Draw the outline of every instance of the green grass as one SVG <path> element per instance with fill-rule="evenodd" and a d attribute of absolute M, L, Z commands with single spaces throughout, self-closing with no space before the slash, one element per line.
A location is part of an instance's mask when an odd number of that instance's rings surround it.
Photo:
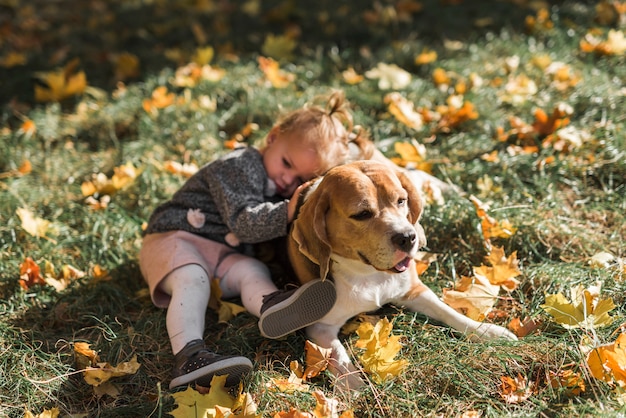
<path fill-rule="evenodd" d="M 404 335 L 402 355 L 411 365 L 395 381 L 368 385 L 359 397 L 349 398 L 335 390 L 328 375 L 314 379 L 312 386 L 340 399 L 340 410 L 352 409 L 357 417 L 458 416 L 471 409 L 488 416 L 617 416 L 625 412 L 612 388 L 588 375 L 578 346 L 585 333 L 556 325 L 541 307 L 546 293 L 568 292 L 572 285 L 602 283 L 602 296 L 614 299 L 614 324 L 595 330 L 599 343 L 613 342 L 626 315 L 626 277 L 618 268 L 590 268 L 589 259 L 601 250 L 626 259 L 626 205 L 625 60 L 622 56 L 599 56 L 580 52 L 579 42 L 591 28 L 624 30 L 624 23 L 600 24 L 594 21 L 596 2 L 564 1 L 550 3 L 554 29 L 527 34 L 523 18 L 536 13 L 526 2 L 423 2 L 424 10 L 411 16 L 411 22 L 393 19 L 364 24 L 363 11 L 392 10 L 389 2 L 262 2 L 259 16 L 249 16 L 225 1 L 215 10 L 202 8 L 210 2 L 189 1 L 31 2 L 17 1 L 0 4 L 0 23 L 12 22 L 0 39 L 0 58 L 13 50 L 27 54 L 26 65 L 0 69 L 0 174 L 17 169 L 25 159 L 33 163 L 31 174 L 0 178 L 0 416 L 17 417 L 58 406 L 62 416 L 125 417 L 164 416 L 176 406 L 167 388 L 172 361 L 163 312 L 150 304 L 137 264 L 142 225 L 155 207 L 169 197 L 185 180 L 158 168 L 165 160 L 208 162 L 227 151 L 222 144 L 250 121 L 261 126 L 249 142 L 261 141 L 281 109 L 292 109 L 333 87 L 345 90 L 357 122 L 367 127 L 382 150 L 392 155 L 386 139 L 425 141 L 435 176 L 458 185 L 467 196 L 446 196 L 445 205 L 428 205 L 423 220 L 430 251 L 441 254 L 422 279 L 438 293 L 481 262 L 486 253 L 469 193 L 490 204 L 494 218 L 510 220 L 519 230 L 510 238 L 493 241 L 509 254 L 516 250 L 522 272 L 520 287 L 496 307 L 503 315 L 489 319 L 505 326 L 513 317 L 529 317 L 543 321 L 537 333 L 515 342 L 472 343 L 423 317 L 388 306 L 378 313 L 394 320 L 394 332 Z M 227 324 L 216 324 L 217 314 L 208 311 L 206 340 L 218 353 L 246 355 L 256 364 L 243 389 L 252 394 L 264 418 L 293 407 L 308 412 L 316 405 L 311 393 L 285 394 L 267 390 L 269 379 L 289 376 L 289 361 L 304 359 L 304 334 L 296 334 L 277 342 L 260 337 L 255 318 L 244 313 Z M 465 95 L 481 116 L 446 133 L 432 131 L 432 125 L 417 133 L 395 120 L 387 111 L 375 79 L 351 87 L 342 80 L 341 72 L 352 66 L 361 75 L 381 62 L 395 63 L 413 74 L 412 83 L 400 92 L 420 108 L 444 104 L 449 93 L 436 88 L 430 75 L 437 66 L 466 79 L 475 72 L 486 82 Z M 547 148 L 536 154 L 509 154 L 505 144 L 494 139 L 498 126 L 507 128 L 510 115 L 532 124 L 534 107 L 550 112 L 559 101 L 572 106 L 571 124 L 590 133 L 592 140 L 566 153 Z M 203 82 L 186 92 L 169 84 L 179 64 L 165 58 L 165 50 L 177 48 L 189 57 L 198 45 L 190 26 L 197 21 L 217 50 L 230 42 L 237 60 L 218 53 L 213 63 L 227 71 L 219 83 Z M 142 366 L 136 375 L 113 379 L 122 392 L 116 397 L 95 395 L 75 367 L 73 342 L 89 342 L 103 360 L 115 364 L 137 357 Z M 54 105 L 33 102 L 33 73 L 50 70 L 78 56 L 91 86 L 84 95 Z M 291 23 L 302 29 L 292 60 L 280 62 L 282 68 L 296 75 L 296 81 L 283 90 L 266 86 L 256 61 L 267 33 L 282 34 Z M 24 291 L 18 284 L 20 264 L 29 256 L 42 267 L 46 259 L 58 268 L 67 263 L 89 273 L 96 264 L 108 269 L 110 280 L 95 280 L 90 273 L 61 292 L 43 284 Z M 79 186 L 96 172 L 111 176 L 114 168 L 129 161 L 143 171 L 129 187 L 114 194 L 107 209 L 94 211 L 86 205 Z M 500 101 L 503 86 L 492 81 L 507 78 L 504 59 L 516 55 L 521 59 L 517 73 L 526 74 L 538 84 L 538 92 L 517 106 Z M 142 101 L 162 84 L 181 97 L 208 95 L 218 103 L 214 113 L 187 104 L 168 107 L 152 117 L 142 109 Z M 530 60 L 539 53 L 568 64 L 583 80 L 578 85 L 560 92 Z M 117 93 L 108 54 L 128 50 L 140 57 L 142 74 L 126 83 L 126 94 Z M 537 392 L 520 404 L 506 404 L 499 395 L 500 377 L 521 375 L 537 383 Z M 546 375 L 568 367 L 584 375 L 587 390 L 577 397 L 545 385 Z M 54 224 L 48 239 L 33 237 L 24 231 L 15 210 L 22 206 Z M 417 67 L 412 60 L 426 47 L 438 52 L 437 62 Z M 33 121 L 38 130 L 32 136 L 19 131 L 25 117 Z M 483 193 L 478 182 L 489 177 L 497 188 Z M 479 156 L 497 149 L 499 161 L 487 162 Z M 343 340 L 358 355 L 354 334 Z M 449 41 L 460 41 L 461 49 L 447 47 Z M 538 163 L 549 156 L 556 159 L 546 166 Z M 55 58 L 68 47 L 66 59 Z"/>

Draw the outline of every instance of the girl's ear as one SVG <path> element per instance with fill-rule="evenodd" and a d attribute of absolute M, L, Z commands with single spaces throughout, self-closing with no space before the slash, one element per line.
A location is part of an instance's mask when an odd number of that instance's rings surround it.
<path fill-rule="evenodd" d="M 269 132 L 266 138 L 266 145 L 270 145 L 272 143 L 277 139 L 279 132 L 278 134 L 278 129 L 277 127 L 273 127 Z"/>

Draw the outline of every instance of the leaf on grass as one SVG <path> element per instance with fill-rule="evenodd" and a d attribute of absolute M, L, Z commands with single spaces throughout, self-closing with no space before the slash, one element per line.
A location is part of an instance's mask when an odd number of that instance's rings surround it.
<path fill-rule="evenodd" d="M 394 142 L 394 151 L 400 156 L 390 158 L 395 164 L 405 168 L 418 169 L 429 172 L 431 164 L 425 162 L 426 150 L 424 145 L 420 144 L 413 140 L 410 142 Z"/>
<path fill-rule="evenodd" d="M 108 362 L 102 363 L 98 363 L 92 368 L 88 369 L 83 372 L 83 377 L 87 383 L 93 386 L 98 386 L 106 382 L 113 377 L 118 377 L 135 374 L 141 366 L 137 361 L 137 357 L 135 354 L 130 361 L 121 363 L 116 366 L 112 366 Z"/>
<path fill-rule="evenodd" d="M 364 75 L 369 79 L 378 79 L 378 88 L 382 90 L 399 90 L 408 86 L 411 81 L 411 74 L 394 64 L 379 63 L 376 67 L 367 71 Z"/>
<path fill-rule="evenodd" d="M 418 251 L 415 257 L 414 257 L 416 268 L 418 275 L 423 274 L 431 264 L 437 260 L 438 254 L 422 251 Z"/>
<path fill-rule="evenodd" d="M 295 75 L 280 69 L 279 63 L 273 59 L 261 56 L 259 56 L 258 59 L 259 67 L 273 88 L 284 88 L 290 85 L 295 79 Z"/>
<path fill-rule="evenodd" d="M 86 74 L 82 71 L 76 71 L 79 64 L 79 59 L 74 59 L 63 68 L 52 72 L 42 73 L 38 73 L 34 76 L 39 80 L 39 84 L 35 84 L 35 100 L 39 102 L 58 102 L 75 95 L 82 94 L 87 86 Z"/>
<path fill-rule="evenodd" d="M 553 110 L 549 117 L 545 111 L 539 108 L 535 109 L 534 114 L 535 119 L 532 126 L 535 132 L 541 137 L 545 137 L 568 125 L 570 121 L 568 116 L 573 113 L 572 107 L 564 103 L 559 103 Z"/>
<path fill-rule="evenodd" d="M 599 281 L 597 284 L 586 289 L 581 285 L 576 286 L 571 289 L 569 301 L 562 293 L 546 295 L 545 302 L 541 307 L 552 316 L 555 321 L 567 329 L 576 328 L 591 329 L 603 327 L 612 324 L 615 318 L 610 316 L 609 312 L 616 307 L 611 299 L 599 299 L 601 285 Z"/>
<path fill-rule="evenodd" d="M 174 104 L 176 99 L 176 96 L 173 92 L 169 92 L 166 86 L 159 86 L 153 90 L 150 98 L 143 99 L 142 105 L 143 109 L 148 113 L 154 114 L 160 109 L 168 107 Z"/>
<path fill-rule="evenodd" d="M 608 33 L 606 40 L 603 40 L 589 33 L 581 40 L 579 45 L 581 50 L 586 53 L 594 53 L 598 55 L 623 55 L 626 51 L 626 39 L 623 31 L 611 29 Z"/>
<path fill-rule="evenodd" d="M 164 169 L 170 173 L 180 175 L 186 178 L 189 178 L 199 170 L 198 166 L 194 163 L 181 163 L 169 160 L 164 163 Z"/>
<path fill-rule="evenodd" d="M 264 55 L 272 58 L 278 60 L 286 59 L 287 60 L 292 58 L 293 54 L 292 54 L 297 45 L 296 40 L 287 35 L 281 35 L 277 36 L 272 34 L 268 34 L 265 39 L 261 51 Z"/>
<path fill-rule="evenodd" d="M 420 54 L 415 57 L 414 61 L 416 65 L 424 65 L 432 63 L 436 61 L 437 59 L 437 52 L 429 49 L 425 48 Z"/>
<path fill-rule="evenodd" d="M 526 336 L 532 333 L 540 327 L 542 323 L 541 321 L 529 318 L 525 318 L 523 321 L 516 317 L 517 318 L 512 319 L 508 325 L 508 329 L 512 331 L 516 336 L 521 338 Z"/>
<path fill-rule="evenodd" d="M 94 174 L 91 180 L 86 181 L 81 184 L 81 192 L 85 197 L 96 195 L 102 196 L 107 195 L 109 196 L 114 194 L 118 191 L 126 188 L 133 184 L 136 178 L 140 175 L 142 170 L 138 169 L 129 161 L 125 164 L 114 168 L 114 173 L 110 179 L 105 174 L 101 173 Z"/>
<path fill-rule="evenodd" d="M 524 74 L 520 74 L 515 76 L 510 76 L 502 91 L 499 94 L 500 99 L 504 102 L 514 105 L 522 105 L 530 98 L 536 95 L 538 91 L 537 83 Z"/>
<path fill-rule="evenodd" d="M 59 409 L 55 407 L 54 407 L 50 409 L 46 409 L 41 413 L 36 415 L 31 412 L 27 410 L 25 411 L 24 418 L 58 418 L 60 413 Z"/>
<path fill-rule="evenodd" d="M 211 293 L 209 303 L 209 307 L 218 313 L 218 323 L 226 323 L 237 315 L 246 311 L 245 307 L 229 302 L 222 301 L 222 292 L 219 283 L 219 279 L 215 278 L 211 282 Z"/>
<path fill-rule="evenodd" d="M 29 209 L 23 208 L 19 208 L 15 211 L 21 221 L 21 225 L 24 230 L 31 235 L 39 238 L 41 237 L 45 237 L 50 228 L 51 222 L 35 216 Z"/>
<path fill-rule="evenodd" d="M 322 372 L 327 369 L 331 358 L 332 349 L 324 348 L 319 346 L 308 340 L 305 343 L 305 351 L 306 355 L 305 360 L 306 367 L 303 373 L 303 380 L 308 380 L 319 375 Z"/>
<path fill-rule="evenodd" d="M 519 261 L 516 257 L 516 251 L 507 257 L 503 247 L 498 247 L 494 246 L 489 254 L 485 259 L 491 266 L 482 265 L 479 267 L 474 267 L 474 275 L 484 277 L 492 284 L 501 286 L 507 291 L 514 291 L 518 286 L 520 281 L 514 278 L 522 274 L 518 267 Z"/>
<path fill-rule="evenodd" d="M 447 106 L 439 106 L 437 110 L 441 115 L 441 117 L 437 123 L 437 130 L 441 132 L 449 132 L 465 122 L 477 119 L 479 115 L 472 103 L 468 101 L 463 101 L 462 97 L 457 95 L 458 96 L 450 96 L 447 100 Z"/>
<path fill-rule="evenodd" d="M 596 348 L 589 352 L 586 359 L 588 367 L 593 377 L 597 379 L 602 380 L 612 385 L 616 385 L 622 388 L 626 388 L 626 333 L 622 332 L 613 343 L 606 344 Z"/>
<path fill-rule="evenodd" d="M 291 371 L 288 379 L 281 378 L 275 379 L 271 379 L 270 382 L 266 383 L 266 387 L 274 391 L 278 391 L 282 393 L 307 392 L 310 390 L 310 385 L 304 383 L 303 378 L 298 376 L 294 371 Z"/>
<path fill-rule="evenodd" d="M 342 77 L 345 82 L 351 85 L 359 84 L 360 83 L 364 80 L 364 76 L 357 73 L 353 67 L 349 67 L 348 69 L 342 72 Z"/>
<path fill-rule="evenodd" d="M 114 67 L 115 79 L 119 81 L 126 81 L 126 80 L 138 77 L 140 74 L 140 62 L 139 58 L 135 55 L 131 53 L 127 52 L 123 52 L 113 57 Z"/>
<path fill-rule="evenodd" d="M 570 369 L 563 369 L 565 370 L 552 371 L 550 370 L 548 374 L 548 384 L 554 389 L 560 389 L 566 396 L 579 396 L 586 389 L 584 380 L 580 374 Z"/>
<path fill-rule="evenodd" d="M 200 417 L 207 418 L 216 418 L 222 416 L 234 416 L 233 412 L 236 405 L 242 404 L 238 397 L 234 399 L 225 387 L 226 375 L 222 376 L 215 376 L 212 378 L 209 393 L 203 394 L 189 387 L 184 391 L 176 392 L 171 395 L 174 399 L 177 407 L 169 413 L 176 418 Z M 254 417 L 255 412 L 248 411 L 246 415 L 238 415 L 236 416 Z"/>
<path fill-rule="evenodd" d="M 383 318 L 374 326 L 366 322 L 362 323 L 357 330 L 359 337 L 355 344 L 355 346 L 366 350 L 359 357 L 365 371 L 371 374 L 374 381 L 381 383 L 386 380 L 399 375 L 405 368 L 408 363 L 408 360 L 395 360 L 396 355 L 398 354 L 402 347 L 399 341 L 401 336 L 391 336 L 392 325 L 387 318 Z"/>
<path fill-rule="evenodd" d="M 478 276 L 474 277 L 461 276 L 461 278 L 455 282 L 454 288 L 449 288 L 443 289 L 442 300 L 448 305 L 472 319 L 479 321 L 483 321 L 488 313 L 491 311 L 497 300 L 500 286 L 491 284 L 486 278 Z"/>
<path fill-rule="evenodd" d="M 384 102 L 388 107 L 388 111 L 400 122 L 410 128 L 418 131 L 422 129 L 424 125 L 424 121 L 421 114 L 416 111 L 414 107 L 414 103 L 406 99 L 399 92 L 393 92 L 385 95 Z"/>
<path fill-rule="evenodd" d="M 477 215 L 481 222 L 481 229 L 486 246 L 489 250 L 491 246 L 491 238 L 508 238 L 514 234 L 517 229 L 506 220 L 502 221 L 499 221 L 492 217 L 487 213 L 489 210 L 489 206 L 481 201 L 475 196 L 471 195 L 469 199 L 474 204 Z"/>
<path fill-rule="evenodd" d="M 19 283 L 21 287 L 25 290 L 29 290 L 31 286 L 38 284 L 45 284 L 45 281 L 42 276 L 38 265 L 34 261 L 31 257 L 26 257 L 23 263 L 20 264 L 20 274 Z"/>
<path fill-rule="evenodd" d="M 534 390 L 532 382 L 528 382 L 527 378 L 518 373 L 518 376 L 514 378 L 507 376 L 501 376 L 501 385 L 500 394 L 507 404 L 516 404 L 522 402 L 529 398 L 534 392 Z"/>
<path fill-rule="evenodd" d="M 338 418 L 339 416 L 338 412 L 339 404 L 339 400 L 336 398 L 329 398 L 324 395 L 320 390 L 315 390 L 313 394 L 316 400 L 316 406 L 313 412 L 314 417 L 319 418 Z"/>
<path fill-rule="evenodd" d="M 55 268 L 53 264 L 47 260 L 45 260 L 44 269 L 44 279 L 47 284 L 55 288 L 57 292 L 59 292 L 66 289 L 72 281 L 83 277 L 87 274 L 70 265 L 62 265 L 61 272 L 57 275 L 55 272 Z"/>
<path fill-rule="evenodd" d="M 85 369 L 93 366 L 99 362 L 100 360 L 99 356 L 96 351 L 90 348 L 90 344 L 85 342 L 74 342 L 74 356 L 77 368 L 80 369 Z"/>

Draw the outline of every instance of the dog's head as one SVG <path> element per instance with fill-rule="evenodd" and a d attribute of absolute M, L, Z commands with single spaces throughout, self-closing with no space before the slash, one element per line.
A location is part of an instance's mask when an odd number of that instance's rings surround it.
<path fill-rule="evenodd" d="M 307 197 L 293 226 L 292 237 L 297 243 L 300 252 L 320 267 L 321 278 L 325 278 L 329 272 L 331 254 L 362 261 L 378 270 L 396 273 L 405 271 L 418 249 L 426 244 L 423 228 L 418 222 L 422 213 L 423 205 L 421 197 L 409 178 L 398 170 L 393 170 L 381 163 L 367 160 L 335 167 L 326 174 L 319 184 Z"/>

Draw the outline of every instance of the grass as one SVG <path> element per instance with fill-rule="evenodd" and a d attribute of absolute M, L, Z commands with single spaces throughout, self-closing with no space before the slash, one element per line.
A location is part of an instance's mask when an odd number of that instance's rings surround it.
<path fill-rule="evenodd" d="M 546 293 L 568 292 L 572 285 L 602 283 L 602 295 L 615 301 L 614 324 L 594 330 L 598 343 L 613 342 L 624 321 L 626 285 L 623 268 L 591 268 L 588 260 L 602 250 L 626 258 L 626 139 L 624 119 L 626 67 L 623 56 L 602 56 L 581 52 L 579 42 L 589 30 L 624 29 L 624 20 L 602 24 L 594 20 L 596 2 L 560 1 L 549 4 L 554 28 L 526 32 L 524 18 L 537 15 L 529 2 L 423 2 L 423 11 L 412 13 L 410 22 L 393 17 L 391 3 L 263 2 L 259 16 L 248 15 L 227 1 L 212 9 L 202 1 L 71 2 L 17 1 L 0 4 L 6 35 L 0 39 L 0 57 L 15 49 L 28 56 L 23 66 L 1 68 L 0 173 L 12 172 L 28 159 L 34 168 L 30 174 L 1 177 L 0 191 L 0 416 L 17 417 L 57 407 L 63 416 L 124 417 L 165 416 L 176 406 L 167 388 L 172 361 L 163 312 L 148 300 L 137 264 L 142 225 L 156 206 L 170 196 L 185 180 L 159 169 L 165 160 L 207 162 L 227 151 L 222 144 L 250 121 L 260 125 L 248 142 L 261 140 L 281 109 L 295 108 L 332 88 L 344 88 L 358 122 L 368 128 L 380 148 L 391 156 L 388 139 L 425 141 L 434 176 L 454 183 L 467 193 L 427 207 L 424 220 L 429 250 L 440 255 L 422 279 L 438 293 L 481 262 L 486 253 L 474 208 L 467 198 L 470 193 L 491 204 L 493 217 L 510 220 L 519 230 L 510 238 L 494 241 L 509 254 L 516 250 L 522 272 L 520 287 L 497 305 L 492 321 L 505 325 L 514 317 L 529 317 L 543 321 L 539 331 L 516 342 L 472 343 L 421 316 L 390 306 L 378 313 L 394 320 L 394 332 L 404 335 L 402 356 L 411 364 L 397 380 L 380 385 L 371 383 L 358 398 L 348 398 L 334 389 L 327 375 L 312 381 L 314 387 L 340 400 L 340 410 L 352 409 L 356 417 L 455 416 L 477 410 L 484 416 L 619 416 L 625 410 L 611 386 L 590 376 L 578 347 L 585 332 L 561 328 L 541 308 Z M 254 361 L 255 371 L 244 384 L 265 417 L 293 407 L 307 412 L 316 406 L 310 393 L 285 394 L 266 390 L 269 379 L 288 376 L 290 360 L 304 360 L 304 336 L 298 333 L 278 342 L 260 338 L 254 318 L 244 313 L 227 324 L 216 324 L 217 315 L 208 311 L 207 342 L 219 353 L 246 355 Z M 450 94 L 434 85 L 431 74 L 438 66 L 466 80 L 476 72 L 486 83 L 464 95 L 481 115 L 445 133 L 427 128 L 417 133 L 398 122 L 388 113 L 375 79 L 349 86 L 340 75 L 349 66 L 361 74 L 381 62 L 394 63 L 413 73 L 411 84 L 400 92 L 419 107 L 442 105 Z M 561 101 L 572 107 L 571 125 L 589 132 L 592 139 L 566 152 L 547 147 L 536 153 L 509 153 L 508 144 L 494 140 L 498 127 L 507 127 L 511 115 L 531 123 L 536 106 L 549 112 Z M 103 360 L 115 365 L 137 355 L 142 368 L 134 375 L 115 379 L 121 394 L 97 396 L 75 367 L 73 342 L 88 342 Z M 84 95 L 49 104 L 33 102 L 33 72 L 48 71 L 78 56 L 91 86 Z M 302 30 L 292 59 L 281 61 L 281 67 L 297 76 L 286 89 L 268 88 L 256 61 L 267 33 L 280 34 L 295 24 Z M 203 82 L 185 91 L 169 82 L 199 44 L 191 29 L 194 22 L 204 29 L 209 44 L 221 49 L 212 63 L 227 71 L 220 83 Z M 107 209 L 93 210 L 87 205 L 79 187 L 95 173 L 113 174 L 113 168 L 130 161 L 142 172 L 130 186 L 114 194 Z M 20 265 L 29 256 L 42 267 L 46 259 L 58 269 L 67 263 L 89 274 L 60 292 L 42 284 L 24 291 L 18 284 Z M 514 56 L 521 60 L 517 70 L 538 83 L 538 92 L 516 105 L 502 100 L 503 82 L 507 81 L 506 58 Z M 545 72 L 530 64 L 540 53 L 571 66 L 583 81 L 565 90 L 555 89 Z M 520 404 L 505 403 L 499 394 L 502 377 L 521 375 L 536 383 L 538 391 Z M 125 50 L 140 58 L 142 73 L 126 82 L 124 91 L 116 86 L 110 55 Z M 569 367 L 585 376 L 586 391 L 577 397 L 545 384 L 546 375 Z M 149 114 L 141 106 L 161 84 L 190 101 Z M 15 211 L 22 206 L 54 225 L 48 239 L 26 234 Z M 412 60 L 426 47 L 438 52 L 438 60 L 419 67 Z M 218 107 L 213 112 L 197 107 L 202 94 L 214 99 Z M 93 268 L 98 264 L 108 271 L 109 280 L 94 279 Z M 175 62 L 164 58 L 166 51 L 176 50 L 185 58 Z M 35 122 L 35 134 L 21 131 L 25 119 Z M 498 162 L 488 162 L 480 156 L 497 150 Z M 379 21 L 365 23 L 366 11 L 378 13 Z M 354 334 L 343 341 L 354 352 Z M 224 54 L 228 41 L 237 60 Z M 489 190 L 479 185 L 487 178 L 494 183 Z"/>

